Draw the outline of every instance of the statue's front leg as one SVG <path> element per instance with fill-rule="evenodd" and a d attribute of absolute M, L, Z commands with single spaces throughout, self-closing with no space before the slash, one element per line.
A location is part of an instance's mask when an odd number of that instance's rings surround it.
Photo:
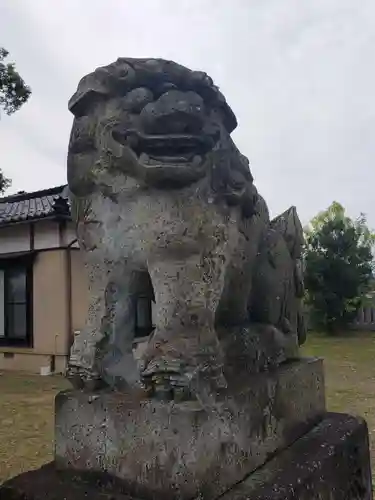
<path fill-rule="evenodd" d="M 223 251 L 216 251 L 209 255 L 195 254 L 185 259 L 157 261 L 149 263 L 149 270 L 155 292 L 156 312 L 154 319 L 155 331 L 145 354 L 145 362 L 146 368 L 143 374 L 146 385 L 151 392 L 169 399 L 178 397 L 180 391 L 195 392 L 191 387 L 192 382 L 205 367 L 210 367 L 211 381 L 216 378 L 215 383 L 223 384 L 221 368 L 222 356 L 215 329 L 215 314 L 223 288 L 225 269 Z"/>
<path fill-rule="evenodd" d="M 105 385 L 112 387 L 118 385 L 139 386 L 139 371 L 132 352 L 135 326 L 134 295 L 132 287 L 136 270 L 145 269 L 145 265 L 134 261 L 130 247 L 125 244 L 120 231 L 117 238 L 113 237 L 119 221 L 118 206 L 99 193 L 89 199 L 83 200 L 72 199 L 76 208 L 77 232 L 86 267 L 90 302 L 85 327 L 75 338 L 71 351 L 67 375 L 75 387 L 96 388 Z M 103 217 L 103 205 L 107 205 L 109 216 Z"/>
<path fill-rule="evenodd" d="M 96 265 L 89 262 L 86 267 L 88 278 L 89 297 L 90 299 L 86 323 L 84 327 L 75 337 L 71 349 L 67 373 L 67 377 L 75 388 L 83 388 L 94 389 L 106 385 L 101 375 L 97 358 L 98 351 L 97 346 L 103 339 L 102 323 L 106 316 L 106 290 L 108 282 L 108 269 L 103 265 Z"/>
<path fill-rule="evenodd" d="M 107 295 L 107 322 L 104 326 L 106 333 L 101 344 L 101 370 L 104 378 L 111 387 L 134 389 L 140 389 L 140 373 L 138 364 L 134 357 L 133 348 L 136 326 L 136 312 L 138 296 L 150 297 L 151 293 L 146 267 L 129 259 L 124 259 L 115 266 L 112 273 L 111 291 Z"/>

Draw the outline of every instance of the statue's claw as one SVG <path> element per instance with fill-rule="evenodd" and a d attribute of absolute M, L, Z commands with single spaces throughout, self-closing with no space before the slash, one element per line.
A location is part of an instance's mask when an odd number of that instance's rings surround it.
<path fill-rule="evenodd" d="M 101 389 L 107 386 L 107 385 L 98 374 L 82 367 L 73 365 L 69 365 L 66 373 L 66 377 L 72 385 L 74 389 L 79 390 L 83 390 L 91 392 Z"/>

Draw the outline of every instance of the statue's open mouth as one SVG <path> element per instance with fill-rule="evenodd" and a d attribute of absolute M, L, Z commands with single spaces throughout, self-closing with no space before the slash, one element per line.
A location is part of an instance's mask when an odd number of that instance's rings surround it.
<path fill-rule="evenodd" d="M 130 130 L 125 132 L 113 130 L 113 138 L 122 144 L 129 146 L 139 159 L 141 163 L 150 165 L 155 164 L 170 164 L 174 165 L 190 163 L 197 164 L 201 163 L 205 155 L 212 150 L 218 139 L 215 135 L 208 135 L 170 134 L 166 135 L 162 134 L 147 134 L 134 130 Z"/>

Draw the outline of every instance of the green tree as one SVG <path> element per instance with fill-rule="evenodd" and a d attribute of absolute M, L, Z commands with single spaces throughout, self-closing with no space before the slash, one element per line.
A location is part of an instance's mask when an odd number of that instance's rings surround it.
<path fill-rule="evenodd" d="M 5 60 L 9 54 L 5 49 L 0 47 L 0 107 L 9 115 L 17 111 L 27 101 L 31 94 L 31 91 L 17 71 L 14 63 L 6 63 Z"/>
<path fill-rule="evenodd" d="M 0 109 L 4 110 L 7 115 L 10 115 L 20 109 L 20 108 L 28 99 L 31 94 L 31 91 L 22 78 L 16 70 L 14 63 L 4 62 L 8 55 L 8 51 L 0 47 Z M 3 192 L 10 184 L 10 180 L 5 177 L 0 170 L 0 192 Z"/>
<path fill-rule="evenodd" d="M 368 228 L 365 215 L 361 214 L 357 219 L 353 220 L 345 214 L 345 210 L 338 202 L 333 202 L 330 207 L 313 218 L 305 232 L 306 241 L 305 252 L 305 274 L 306 300 L 310 309 L 312 325 L 316 328 L 332 333 L 346 328 L 355 318 L 358 310 L 366 300 L 366 296 L 373 285 L 373 278 L 374 264 L 372 251 L 375 241 L 375 235 Z"/>

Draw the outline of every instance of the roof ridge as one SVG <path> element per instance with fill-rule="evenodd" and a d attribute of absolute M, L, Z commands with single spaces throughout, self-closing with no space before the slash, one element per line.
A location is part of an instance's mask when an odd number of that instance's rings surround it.
<path fill-rule="evenodd" d="M 20 192 L 0 198 L 0 203 L 5 203 L 10 202 L 21 201 L 51 195 L 58 195 L 64 192 L 66 188 L 67 184 L 62 185 L 31 192 Z"/>

